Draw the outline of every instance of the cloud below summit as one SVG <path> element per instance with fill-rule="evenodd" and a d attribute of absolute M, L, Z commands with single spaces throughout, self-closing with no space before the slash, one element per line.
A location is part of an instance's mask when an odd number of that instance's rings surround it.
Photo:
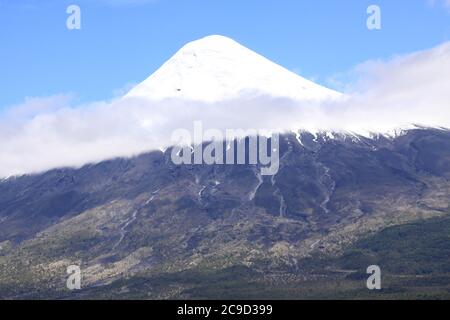
<path fill-rule="evenodd" d="M 450 43 L 445 43 L 433 49 L 396 57 L 386 61 L 370 61 L 357 66 L 350 73 L 353 80 L 347 87 L 347 98 L 337 102 L 309 103 L 265 96 L 251 96 L 215 103 L 204 103 L 171 99 L 156 101 L 135 98 L 98 102 L 83 106 L 72 106 L 69 95 L 30 99 L 0 115 L 0 177 L 12 175 L 44 171 L 55 167 L 76 166 L 120 156 L 126 157 L 169 146 L 171 134 L 177 128 L 192 129 L 192 121 L 203 120 L 205 127 L 221 129 L 233 128 L 278 129 L 287 131 L 292 129 L 350 131 L 365 134 L 370 131 L 384 132 L 411 124 L 450 127 Z"/>

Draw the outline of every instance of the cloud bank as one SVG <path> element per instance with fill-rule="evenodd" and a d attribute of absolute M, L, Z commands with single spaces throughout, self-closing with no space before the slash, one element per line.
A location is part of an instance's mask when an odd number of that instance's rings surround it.
<path fill-rule="evenodd" d="M 350 73 L 354 80 L 347 87 L 347 97 L 339 101 L 324 103 L 301 102 L 264 96 L 256 97 L 245 97 L 213 104 L 175 100 L 153 101 L 137 99 L 120 99 L 98 102 L 82 106 L 71 106 L 71 97 L 64 95 L 42 98 L 27 99 L 23 104 L 10 108 L 0 116 L 0 177 L 40 172 L 53 168 L 69 166 L 76 167 L 116 157 L 127 157 L 172 145 L 171 133 L 181 127 L 192 131 L 193 121 L 203 121 L 205 128 L 228 129 L 264 129 L 284 131 L 299 130 L 320 131 L 348 131 L 366 135 L 370 132 L 386 132 L 413 124 L 450 128 L 450 41 L 430 50 L 392 58 L 387 61 L 369 61 L 354 68 Z"/>

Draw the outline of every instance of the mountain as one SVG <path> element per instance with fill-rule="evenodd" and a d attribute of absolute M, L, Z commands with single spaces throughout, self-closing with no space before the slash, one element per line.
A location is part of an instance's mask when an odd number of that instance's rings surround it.
<path fill-rule="evenodd" d="M 365 279 L 355 277 L 364 272 L 370 262 L 380 260 L 391 273 L 386 275 L 405 282 L 392 284 L 411 297 L 423 294 L 424 287 L 416 288 L 405 279 L 414 279 L 424 271 L 429 280 L 429 292 L 446 292 L 444 264 L 449 248 L 444 228 L 448 227 L 447 220 L 429 225 L 435 234 L 415 234 L 428 219 L 448 216 L 450 212 L 450 131 L 434 129 L 415 129 L 394 138 L 379 137 L 371 139 L 336 136 L 332 139 L 326 134 L 313 135 L 302 132 L 301 144 L 294 133 L 282 136 L 280 147 L 281 162 L 278 174 L 272 177 L 261 177 L 259 167 L 252 165 L 174 165 L 170 159 L 171 150 L 149 153 L 130 159 L 117 159 L 77 169 L 57 169 L 43 174 L 11 178 L 0 182 L 0 296 L 22 298 L 207 298 L 215 297 L 272 298 L 339 297 L 357 298 L 364 291 Z M 420 261 L 410 252 L 416 245 L 405 243 L 393 252 L 389 243 L 380 246 L 383 229 L 418 222 L 418 227 L 388 231 L 391 240 L 399 232 L 407 232 L 408 238 L 421 237 Z M 66 267 L 73 264 L 80 265 L 83 271 L 83 290 L 72 292 L 65 289 Z M 426 263 L 434 256 L 445 260 L 426 267 Z M 395 259 L 376 258 L 381 249 Z M 374 240 L 357 244 L 368 237 L 375 236 Z M 411 267 L 402 269 L 401 262 Z"/>
<path fill-rule="evenodd" d="M 147 152 L 131 158 L 117 158 L 77 168 L 59 168 L 39 174 L 18 176 L 0 180 L 0 298 L 14 299 L 37 298 L 81 299 L 102 298 L 152 299 L 209 298 L 289 298 L 405 298 L 450 297 L 450 245 L 448 239 L 450 204 L 450 130 L 418 127 L 390 135 L 364 136 L 339 132 L 316 132 L 298 131 L 281 135 L 279 149 L 280 159 L 278 172 L 272 176 L 262 176 L 260 165 L 175 165 L 171 159 L 172 147 L 162 151 Z M 225 37 L 212 36 L 188 44 L 154 74 L 127 94 L 126 99 L 179 99 L 212 102 L 254 94 L 301 100 L 338 99 L 341 95 L 295 75 Z M 366 267 L 377 263 L 383 271 L 383 291 L 370 293 L 366 287 Z M 80 265 L 82 273 L 82 291 L 70 291 L 66 288 L 67 268 L 71 265 Z"/>
<path fill-rule="evenodd" d="M 143 98 L 157 100 L 173 98 L 206 102 L 215 102 L 239 97 L 244 94 L 251 95 L 264 95 L 288 98 L 296 100 L 313 100 L 338 99 L 342 94 L 320 86 L 270 61 L 264 57 L 250 50 L 231 39 L 223 36 L 213 35 L 187 44 L 182 48 L 158 70 L 147 79 L 131 90 L 125 97 L 130 98 Z"/>

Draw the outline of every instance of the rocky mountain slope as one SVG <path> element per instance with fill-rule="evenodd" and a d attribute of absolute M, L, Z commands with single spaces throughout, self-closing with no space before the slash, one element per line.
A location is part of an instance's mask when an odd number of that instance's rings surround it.
<path fill-rule="evenodd" d="M 170 149 L 164 152 L 153 152 L 130 159 L 117 159 L 77 169 L 58 169 L 42 174 L 10 178 L 0 182 L 0 296 L 4 298 L 45 297 L 107 297 L 135 296 L 153 298 L 188 297 L 195 281 L 201 284 L 206 274 L 211 281 L 217 281 L 235 272 L 250 280 L 265 278 L 262 283 L 295 283 L 327 278 L 326 273 L 312 274 L 304 264 L 313 259 L 318 263 L 325 257 L 339 257 L 356 242 L 391 226 L 445 216 L 449 213 L 450 177 L 450 131 L 437 129 L 415 129 L 393 138 L 381 136 L 370 138 L 335 133 L 332 138 L 325 133 L 314 136 L 306 132 L 283 135 L 280 144 L 281 168 L 275 176 L 260 176 L 256 165 L 174 165 L 170 158 Z M 65 288 L 66 266 L 80 264 L 83 274 L 83 291 L 71 292 Z M 363 271 L 366 267 L 364 260 L 359 267 Z"/>

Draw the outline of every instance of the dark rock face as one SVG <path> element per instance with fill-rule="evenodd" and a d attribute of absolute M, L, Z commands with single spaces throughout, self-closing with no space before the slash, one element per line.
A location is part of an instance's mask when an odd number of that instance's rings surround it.
<path fill-rule="evenodd" d="M 145 154 L 131 159 L 117 159 L 77 169 L 58 169 L 41 174 L 8 179 L 0 183 L 0 243 L 8 243 L 9 252 L 2 254 L 9 259 L 17 255 L 12 248 L 20 248 L 21 257 L 32 257 L 43 264 L 63 260 L 82 260 L 87 267 L 97 264 L 114 266 L 112 274 L 100 277 L 92 270 L 92 284 L 123 273 L 172 268 L 183 269 L 201 265 L 217 267 L 282 258 L 289 264 L 291 257 L 304 256 L 315 250 L 329 252 L 371 230 L 420 218 L 448 213 L 450 189 L 450 131 L 434 129 L 417 129 L 392 139 L 381 137 L 372 139 L 340 134 L 331 139 L 325 134 L 314 137 L 308 133 L 301 133 L 301 143 L 294 134 L 280 137 L 280 168 L 276 176 L 261 176 L 259 168 L 252 165 L 174 165 L 170 158 L 170 150 Z M 136 262 L 120 269 L 116 263 L 129 259 L 134 254 Z"/>

